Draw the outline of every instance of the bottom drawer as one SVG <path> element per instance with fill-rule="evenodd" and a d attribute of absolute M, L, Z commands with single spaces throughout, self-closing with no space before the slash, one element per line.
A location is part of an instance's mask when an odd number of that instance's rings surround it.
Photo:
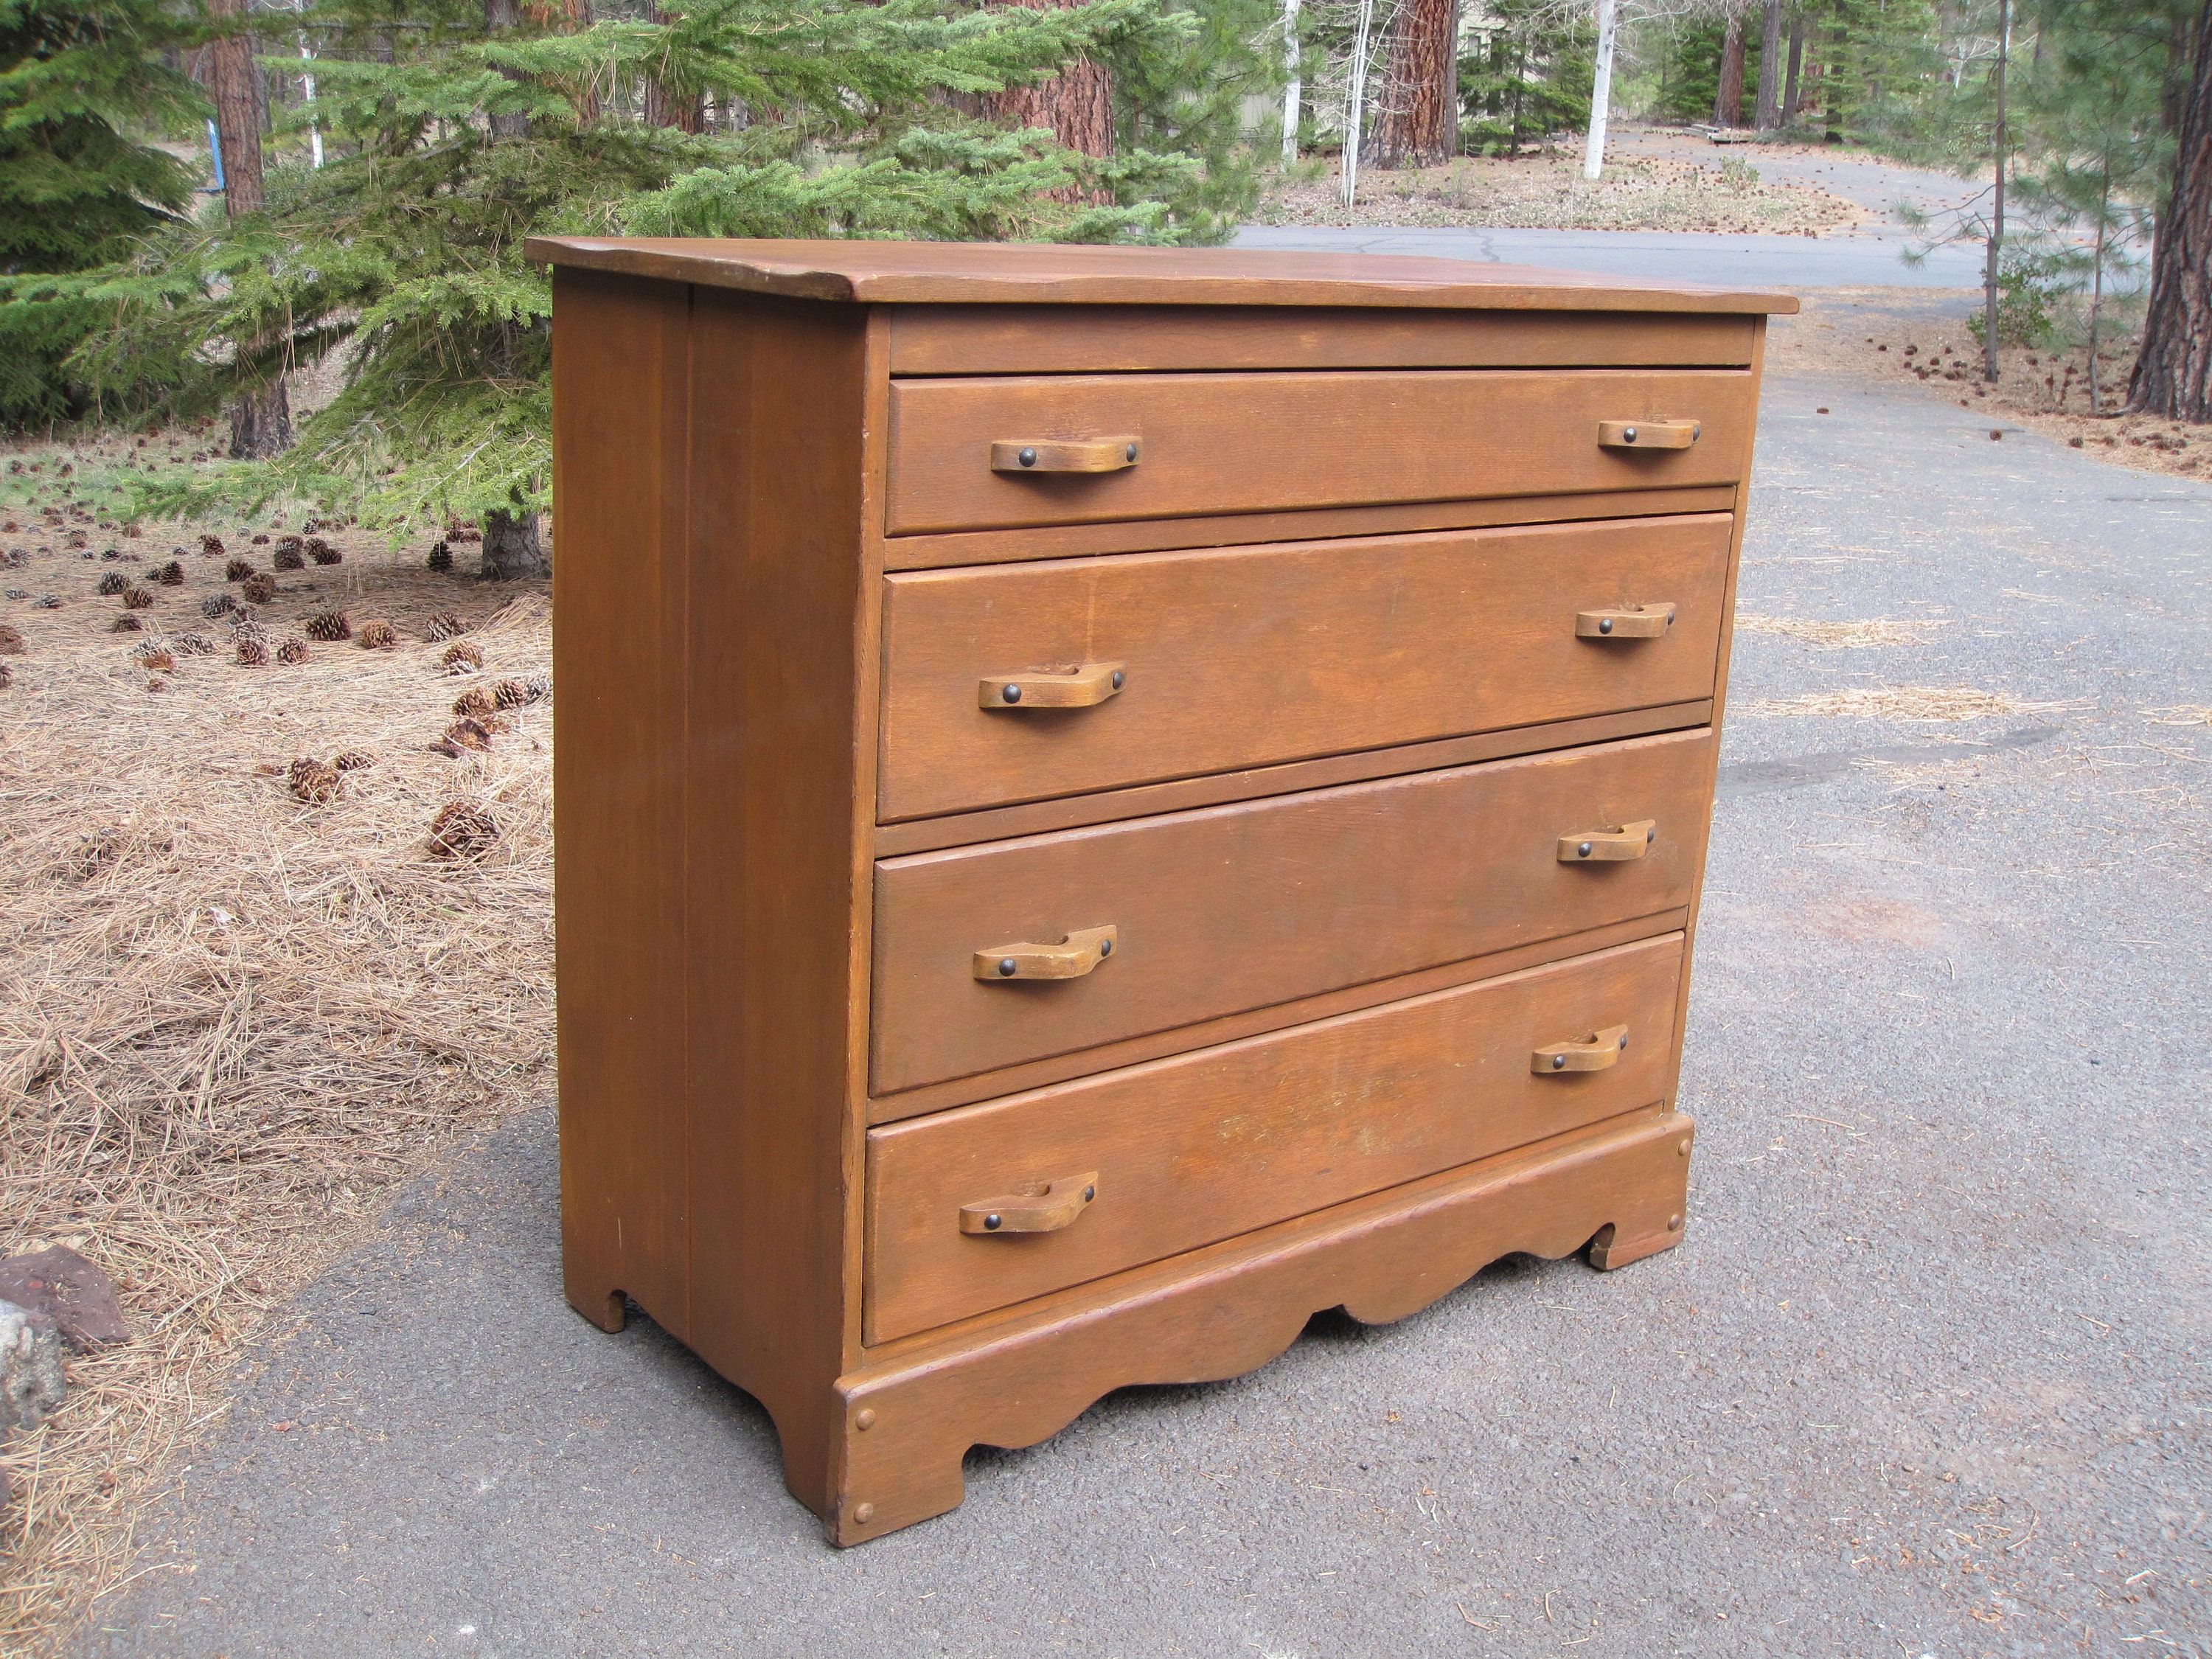
<path fill-rule="evenodd" d="M 1666 1088 L 1685 939 L 1680 933 L 1265 1036 L 876 1129 L 868 1135 L 867 1340 L 878 1344 L 1219 1240 L 1661 1101 Z M 1534 1052 L 1622 1025 L 1628 1042 L 1535 1067 Z M 962 1210 L 1005 1197 L 995 1230 Z M 1091 1200 L 1060 1183 L 1091 1176 Z"/>

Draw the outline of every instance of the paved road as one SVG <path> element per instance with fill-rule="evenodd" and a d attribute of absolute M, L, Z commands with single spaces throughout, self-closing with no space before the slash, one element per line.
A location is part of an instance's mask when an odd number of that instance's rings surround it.
<path fill-rule="evenodd" d="M 2212 488 L 2125 472 L 1899 391 L 1779 381 L 1768 391 L 1742 608 L 1769 617 L 1928 619 L 1926 646 L 1826 651 L 1772 632 L 1741 635 L 1683 1099 L 1703 1125 L 1685 1243 L 1619 1274 L 1516 1259 L 1387 1329 L 1322 1316 L 1281 1361 L 1234 1382 L 1123 1392 L 1039 1449 L 973 1454 L 964 1509 L 854 1552 L 834 1553 L 780 1486 L 771 1431 L 759 1411 L 641 1321 L 609 1339 L 566 1311 L 558 1289 L 553 1127 L 541 1111 L 404 1200 L 379 1237 L 301 1299 L 297 1333 L 266 1347 L 228 1426 L 148 1532 L 180 1565 L 106 1603 L 87 1655 L 191 1656 L 762 1655 L 1430 1656 L 1862 1656 L 2212 1653 L 2207 1180 L 2208 727 L 2148 711 L 2212 702 Z M 1975 686 L 2062 706 L 1936 726 L 1752 713 L 1761 699 L 1893 684 Z"/>

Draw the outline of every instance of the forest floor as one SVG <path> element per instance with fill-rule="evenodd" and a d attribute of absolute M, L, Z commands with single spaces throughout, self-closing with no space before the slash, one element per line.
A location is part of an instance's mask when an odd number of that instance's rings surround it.
<path fill-rule="evenodd" d="M 0 1255 L 70 1244 L 116 1278 L 135 1340 L 69 1362 L 70 1398 L 46 1425 L 0 1444 L 15 1497 L 0 1512 L 0 1654 L 40 1650 L 129 1576 L 138 1514 L 174 1480 L 199 1432 L 224 1410 L 230 1364 L 304 1283 L 359 1237 L 393 1187 L 538 1095 L 552 1053 L 550 716 L 527 682 L 551 667 L 547 584 L 482 585 L 357 530 L 295 524 L 290 534 L 319 534 L 343 562 L 272 569 L 284 520 L 133 526 L 121 515 L 124 479 L 203 463 L 219 439 L 201 429 L 13 447 L 0 465 L 0 622 L 15 631 L 0 696 Z M 276 582 L 256 611 L 270 654 L 290 635 L 306 641 L 306 661 L 245 665 L 235 632 L 236 560 Z M 438 857 L 429 826 L 449 802 L 481 810 L 497 837 L 478 857 Z M 491 700 L 504 680 L 512 708 L 483 717 L 487 748 L 433 752 L 471 690 Z M 293 793 L 294 760 L 362 759 L 319 804 Z M 452 617 L 483 666 L 448 672 L 438 615 Z M 307 617 L 333 610 L 349 617 L 350 641 L 308 639 Z M 362 648 L 374 618 L 392 625 L 390 648 Z M 146 603 L 99 591 L 115 577 Z M 458 544 L 456 566 L 470 569 L 478 549 Z"/>

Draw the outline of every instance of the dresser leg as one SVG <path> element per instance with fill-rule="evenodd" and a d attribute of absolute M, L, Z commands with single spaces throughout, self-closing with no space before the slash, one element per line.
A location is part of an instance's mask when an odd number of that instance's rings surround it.
<path fill-rule="evenodd" d="M 1680 1241 L 1686 1226 L 1687 1177 L 1694 1126 L 1689 1118 L 1679 1115 L 1671 1121 L 1680 1126 L 1674 1141 L 1676 1157 L 1635 1190 L 1627 1212 L 1618 1216 L 1598 1231 L 1586 1249 L 1588 1265 L 1602 1272 L 1617 1269 L 1670 1248 Z"/>

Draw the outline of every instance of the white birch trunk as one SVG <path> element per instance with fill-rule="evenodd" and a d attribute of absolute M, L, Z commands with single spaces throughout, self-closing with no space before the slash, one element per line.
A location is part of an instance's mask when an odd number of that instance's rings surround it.
<path fill-rule="evenodd" d="M 1349 210 L 1355 200 L 1375 0 L 1360 0 L 1349 78 L 1341 191 L 1344 206 Z"/>
<path fill-rule="evenodd" d="M 1286 167 L 1298 160 L 1297 141 L 1303 88 L 1301 76 L 1301 47 L 1298 28 L 1301 0 L 1283 0 L 1284 58 L 1287 78 L 1284 101 L 1282 160 Z"/>
<path fill-rule="evenodd" d="M 1618 0 L 1596 0 L 1597 49 L 1590 117 L 1583 173 L 1587 180 L 1596 181 L 1601 176 L 1607 123 L 1610 90 L 1618 21 Z"/>

